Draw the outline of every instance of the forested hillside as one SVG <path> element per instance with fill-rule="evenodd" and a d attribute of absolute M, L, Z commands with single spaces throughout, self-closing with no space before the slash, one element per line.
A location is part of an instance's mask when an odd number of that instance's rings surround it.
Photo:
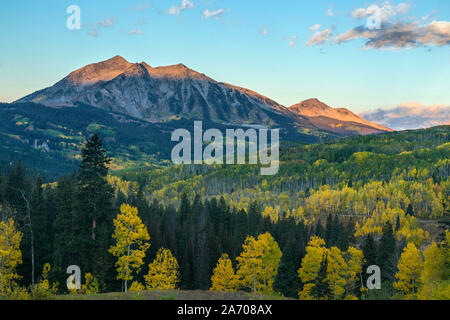
<path fill-rule="evenodd" d="M 122 171 L 109 178 L 111 183 L 116 189 L 128 196 L 141 190 L 146 194 L 149 200 L 156 200 L 167 205 L 179 206 L 180 194 L 185 193 L 192 198 L 196 195 L 207 197 L 223 196 L 227 204 L 238 209 L 246 209 L 255 199 L 262 206 L 263 214 L 275 221 L 284 216 L 293 217 L 309 225 L 330 213 L 345 217 L 353 216 L 358 219 L 357 232 L 362 235 L 372 231 L 380 235 L 383 224 L 389 220 L 393 225 L 397 219 L 404 220 L 404 227 L 409 229 L 401 232 L 404 236 L 421 238 L 425 235 L 416 229 L 418 219 L 441 219 L 449 203 L 449 170 L 450 144 L 449 127 L 437 127 L 432 129 L 400 132 L 373 136 L 346 138 L 333 143 L 316 144 L 304 146 L 293 145 L 282 150 L 279 174 L 269 177 L 259 175 L 258 166 L 174 166 L 162 169 Z"/>
<path fill-rule="evenodd" d="M 42 178 L 30 174 L 20 161 L 11 165 L 0 178 L 1 228 L 0 296 L 43 298 L 65 293 L 68 265 L 79 265 L 83 276 L 82 293 L 182 288 L 187 290 L 206 289 L 222 291 L 237 290 L 306 299 L 450 299 L 448 231 L 449 219 L 449 189 L 450 127 L 428 129 L 342 139 L 322 144 L 306 145 L 290 144 L 281 150 L 279 174 L 272 176 L 260 176 L 258 166 L 174 166 L 108 171 L 110 160 L 100 138 L 95 135 L 83 146 L 79 170 L 62 177 L 55 183 L 44 184 Z M 368 290 L 366 268 L 377 264 L 381 270 L 381 290 Z"/>

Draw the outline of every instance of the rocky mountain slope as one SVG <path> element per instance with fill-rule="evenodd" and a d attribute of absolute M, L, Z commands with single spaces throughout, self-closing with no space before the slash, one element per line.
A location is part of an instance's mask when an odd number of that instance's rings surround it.
<path fill-rule="evenodd" d="M 140 119 L 152 122 L 165 122 L 177 119 L 187 119 L 206 120 L 223 124 L 244 125 L 255 125 L 271 127 L 294 128 L 300 132 L 317 131 L 341 135 L 358 134 L 369 134 L 390 131 L 390 129 L 368 122 L 345 109 L 333 109 L 315 99 L 306 100 L 297 105 L 287 108 L 269 98 L 248 89 L 217 81 L 182 64 L 162 67 L 152 67 L 145 62 L 131 63 L 118 55 L 108 60 L 88 65 L 74 71 L 51 87 L 35 92 L 15 102 L 30 102 L 52 107 L 67 107 L 83 104 L 109 111 L 122 113 Z"/>
<path fill-rule="evenodd" d="M 48 106 L 72 106 L 81 103 L 110 111 L 119 112 L 141 119 L 153 122 L 160 122 L 178 118 L 210 120 L 223 123 L 244 124 L 259 124 L 269 126 L 279 125 L 283 122 L 302 122 L 302 119 L 295 116 L 286 108 L 271 100 L 249 90 L 218 82 L 181 64 L 154 68 L 144 62 L 140 63 L 130 63 L 120 56 L 116 56 L 106 61 L 89 65 L 75 71 L 51 87 L 36 92 L 17 101 L 38 103 Z M 303 125 L 308 126 L 308 122 L 304 121 Z"/>

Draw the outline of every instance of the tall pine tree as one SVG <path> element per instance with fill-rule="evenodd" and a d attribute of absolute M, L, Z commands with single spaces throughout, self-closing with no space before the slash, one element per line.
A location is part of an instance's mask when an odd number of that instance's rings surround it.
<path fill-rule="evenodd" d="M 100 281 L 105 287 L 105 289 L 111 288 L 115 274 L 113 257 L 107 251 L 112 243 L 112 239 L 114 211 L 112 205 L 113 191 L 111 186 L 107 183 L 106 178 L 108 171 L 107 165 L 110 163 L 110 159 L 102 145 L 102 141 L 96 133 L 85 144 L 82 150 L 82 162 L 79 168 L 77 180 L 77 187 L 74 206 L 75 216 L 75 233 L 76 235 L 75 246 L 78 250 L 78 256 L 79 266 L 86 272 L 92 272 Z"/>

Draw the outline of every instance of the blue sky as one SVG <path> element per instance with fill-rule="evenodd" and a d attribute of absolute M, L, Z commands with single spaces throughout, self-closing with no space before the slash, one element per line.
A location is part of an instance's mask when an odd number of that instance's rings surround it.
<path fill-rule="evenodd" d="M 450 104 L 450 0 L 359 1 L 354 0 L 342 1 L 166 0 L 137 1 L 77 0 L 18 0 L 3 3 L 0 13 L 0 101 L 9 102 L 42 88 L 52 85 L 72 71 L 87 64 L 107 59 L 117 54 L 132 62 L 146 61 L 152 66 L 182 63 L 217 80 L 245 87 L 265 95 L 286 106 L 314 96 L 334 107 L 346 107 L 356 112 L 383 107 L 393 107 L 405 102 L 413 102 L 425 105 Z M 69 30 L 66 26 L 67 15 L 66 10 L 69 5 L 78 5 L 81 10 L 81 30 Z M 366 21 L 376 11 L 380 24 L 379 30 L 368 29 Z M 379 11 L 369 10 L 374 5 Z"/>

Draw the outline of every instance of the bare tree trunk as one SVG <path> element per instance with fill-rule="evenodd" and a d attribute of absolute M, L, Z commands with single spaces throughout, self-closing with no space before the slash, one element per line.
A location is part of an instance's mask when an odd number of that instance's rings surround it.
<path fill-rule="evenodd" d="M 24 192 L 20 189 L 18 189 L 18 190 L 26 204 L 26 210 L 28 222 L 28 226 L 30 230 L 31 244 L 31 260 L 32 268 L 31 272 L 32 274 L 31 278 L 32 282 L 32 285 L 34 285 L 35 275 L 35 264 L 34 243 L 34 237 L 32 225 L 31 216 L 31 209 L 30 202 L 26 197 Z"/>
<path fill-rule="evenodd" d="M 95 233 L 96 226 L 96 222 L 95 218 L 93 218 L 92 227 L 92 240 L 96 241 L 94 240 L 96 240 Z"/>
<path fill-rule="evenodd" d="M 127 255 L 129 258 L 130 254 L 130 245 L 128 245 L 127 251 Z M 125 279 L 125 292 L 127 292 L 127 279 Z M 127 273 L 126 277 L 128 277 L 129 267 L 127 263 Z"/>

